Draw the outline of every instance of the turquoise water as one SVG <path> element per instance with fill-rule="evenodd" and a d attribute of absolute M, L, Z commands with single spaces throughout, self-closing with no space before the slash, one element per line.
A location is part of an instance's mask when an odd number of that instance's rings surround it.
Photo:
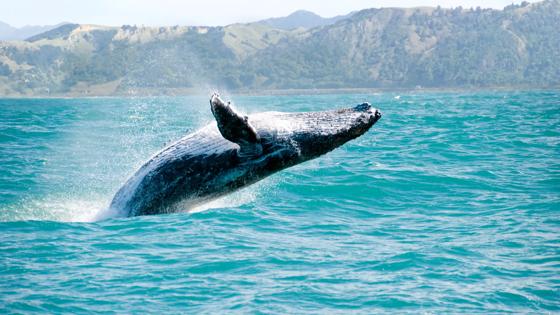
<path fill-rule="evenodd" d="M 185 313 L 351 313 L 560 313 L 560 92 L 422 93 L 301 96 L 233 96 L 237 106 L 247 112 L 322 110 L 370 101 L 384 112 L 383 118 L 366 135 L 318 159 L 290 168 L 232 195 L 198 208 L 199 212 L 117 219 L 106 208 L 116 190 L 136 168 L 165 144 L 212 121 L 207 97 L 163 98 L 37 99 L 0 99 L 0 313 L 54 312 Z"/>

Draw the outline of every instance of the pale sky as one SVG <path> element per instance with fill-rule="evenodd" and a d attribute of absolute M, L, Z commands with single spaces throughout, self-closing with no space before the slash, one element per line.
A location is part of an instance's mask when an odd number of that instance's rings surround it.
<path fill-rule="evenodd" d="M 352 11 L 369 8 L 430 6 L 455 7 L 460 6 L 467 8 L 479 6 L 483 8 L 502 8 L 512 3 L 519 4 L 523 1 L 501 0 L 459 0 L 455 1 L 443 0 L 398 0 L 394 1 L 382 0 L 240 0 L 200 0 L 196 1 L 186 0 L 0 0 L 0 20 L 14 26 L 19 27 L 26 25 L 48 25 L 63 22 L 70 22 L 86 24 L 121 25 L 126 24 L 135 25 L 224 25 L 240 22 L 249 22 L 271 17 L 285 16 L 297 10 L 302 9 L 312 11 L 324 17 L 346 14 Z"/>

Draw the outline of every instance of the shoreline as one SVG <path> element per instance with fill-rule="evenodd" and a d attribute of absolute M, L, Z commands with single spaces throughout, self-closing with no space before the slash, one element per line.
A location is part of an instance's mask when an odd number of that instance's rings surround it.
<path fill-rule="evenodd" d="M 560 86 L 554 87 L 538 87 L 522 86 L 518 87 L 504 86 L 497 87 L 448 87 L 426 88 L 347 88 L 325 89 L 274 89 L 252 90 L 244 90 L 230 91 L 226 89 L 221 89 L 223 94 L 235 96 L 279 96 L 302 95 L 320 95 L 343 94 L 368 94 L 391 93 L 471 93 L 483 91 L 492 92 L 511 92 L 534 91 L 560 91 Z M 171 97 L 205 96 L 213 91 L 209 88 L 207 92 L 203 92 L 204 89 L 190 89 L 162 89 L 152 92 L 148 90 L 143 90 L 139 93 L 86 94 L 82 93 L 40 94 L 29 95 L 27 94 L 18 94 L 0 95 L 0 99 L 30 99 L 43 98 L 47 99 L 112 98 L 138 98 Z"/>

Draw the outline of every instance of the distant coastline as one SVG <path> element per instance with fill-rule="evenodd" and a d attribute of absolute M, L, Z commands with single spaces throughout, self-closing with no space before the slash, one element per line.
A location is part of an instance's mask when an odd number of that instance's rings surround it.
<path fill-rule="evenodd" d="M 312 14 L 293 14 L 285 18 L 217 27 L 191 26 L 148 27 L 131 25 L 115 26 L 80 24 L 66 24 L 22 41 L 0 41 L 0 96 L 70 96 L 192 95 L 214 88 L 242 94 L 316 94 L 364 91 L 407 90 L 417 87 L 433 90 L 480 89 L 554 89 L 560 86 L 560 38 L 557 27 L 560 16 L 560 0 L 546 0 L 540 2 L 509 5 L 502 10 L 458 7 L 451 9 L 436 7 L 366 9 L 333 19 L 324 19 Z"/>
<path fill-rule="evenodd" d="M 552 87 L 510 86 L 480 87 L 451 87 L 429 88 L 350 88 L 324 89 L 290 89 L 260 90 L 232 90 L 216 88 L 217 89 L 170 89 L 154 91 L 144 90 L 138 90 L 133 93 L 99 94 L 87 94 L 71 93 L 51 94 L 23 95 L 0 95 L 0 98 L 7 99 L 25 99 L 44 98 L 48 99 L 97 98 L 119 98 L 170 97 L 193 96 L 206 96 L 214 90 L 231 95 L 246 96 L 265 96 L 314 95 L 345 94 L 366 94 L 389 93 L 474 93 L 484 91 L 509 92 L 538 91 L 560 91 L 560 86 Z"/>

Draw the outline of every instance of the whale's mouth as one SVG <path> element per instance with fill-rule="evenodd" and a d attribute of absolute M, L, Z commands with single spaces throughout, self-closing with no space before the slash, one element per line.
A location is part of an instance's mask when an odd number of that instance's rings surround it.
<path fill-rule="evenodd" d="M 372 124 L 374 124 L 382 117 L 382 113 L 377 109 L 372 107 L 368 102 L 357 105 L 352 109 L 357 112 L 362 112 L 367 114 L 370 115 L 370 119 L 372 120 Z"/>
<path fill-rule="evenodd" d="M 377 109 L 373 109 L 374 113 L 373 111 L 373 116 L 374 122 L 373 120 L 374 125 L 382 116 L 382 115 L 381 111 Z"/>

